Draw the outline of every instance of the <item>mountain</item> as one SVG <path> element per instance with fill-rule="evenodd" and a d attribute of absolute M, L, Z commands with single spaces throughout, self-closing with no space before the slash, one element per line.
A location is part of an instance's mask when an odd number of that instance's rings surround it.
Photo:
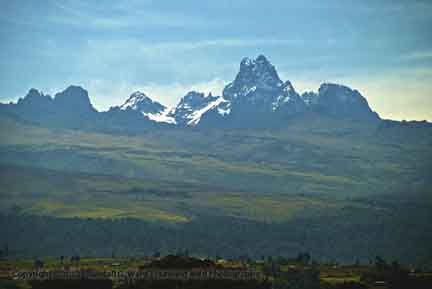
<path fill-rule="evenodd" d="M 320 86 L 318 93 L 311 92 L 307 92 L 302 95 L 302 98 L 305 103 L 314 110 L 333 116 L 367 120 L 375 120 L 379 119 L 378 114 L 371 109 L 368 104 L 366 99 L 356 90 L 353 90 L 346 86 L 329 83 L 325 83 Z"/>
<path fill-rule="evenodd" d="M 55 256 L 70 254 L 72 243 L 80 255 L 112 256 L 113 251 L 124 256 L 142 256 L 144 252 L 165 252 L 174 248 L 193 248 L 195 254 L 203 256 L 225 255 L 288 256 L 307 251 L 320 260 L 340 260 L 353 263 L 355 257 L 367 262 L 370 257 L 383 256 L 388 260 L 398 258 L 412 264 L 431 260 L 432 166 L 432 124 L 425 122 L 402 122 L 382 120 L 371 110 L 365 98 L 357 91 L 342 85 L 324 84 L 316 91 L 300 95 L 289 81 L 281 80 L 274 66 L 263 55 L 255 59 L 244 58 L 235 79 L 218 95 L 192 91 L 183 96 L 175 108 L 170 109 L 141 92 L 135 92 L 121 105 L 100 112 L 93 108 L 86 90 L 77 86 L 71 86 L 52 97 L 32 88 L 18 103 L 0 105 L 0 226 L 4 229 L 0 235 L 0 244 L 10 244 L 25 257 L 46 255 Z M 28 239 L 41 240 L 33 244 L 29 244 Z M 161 117 L 175 120 L 169 123 Z"/>
<path fill-rule="evenodd" d="M 29 90 L 25 97 L 19 99 L 17 103 L 3 104 L 0 107 L 0 113 L 6 114 L 22 120 L 31 122 L 50 127 L 58 127 L 88 130 L 117 132 L 121 131 L 128 132 L 136 132 L 145 130 L 152 127 L 166 126 L 165 122 L 175 121 L 169 117 L 163 118 L 168 111 L 161 103 L 154 102 L 143 94 L 139 92 L 132 94 L 125 104 L 119 107 L 112 107 L 109 111 L 101 112 L 97 111 L 92 105 L 87 91 L 79 86 L 71 85 L 64 90 L 56 94 L 53 98 L 33 88 Z"/>
<path fill-rule="evenodd" d="M 28 120 L 32 120 L 41 121 L 51 115 L 55 112 L 54 106 L 54 102 L 51 96 L 43 94 L 43 93 L 33 88 L 32 87 L 24 98 L 20 98 L 16 104 L 10 103 L 12 104 L 4 105 L 2 106 L 4 110 L 16 115 L 23 119 Z"/>
<path fill-rule="evenodd" d="M 195 91 L 190 91 L 182 98 L 172 114 L 175 118 L 178 125 L 189 126 L 196 126 L 201 120 L 202 116 L 211 111 L 226 103 L 226 102 L 223 98 L 218 96 L 213 96 L 210 92 L 206 97 L 204 93 L 200 93 Z"/>
<path fill-rule="evenodd" d="M 95 108 L 91 105 L 90 99 L 86 90 L 79 86 L 75 86 L 71 85 L 63 91 L 56 94 L 53 100 L 53 104 L 55 108 L 55 110 L 59 112 L 71 114 L 87 115 L 96 113 Z"/>
<path fill-rule="evenodd" d="M 116 132 L 120 131 L 123 132 L 140 132 L 151 128 L 168 126 L 174 124 L 175 120 L 167 115 L 170 110 L 166 107 L 158 102 L 154 101 L 144 93 L 139 91 L 136 91 L 130 95 L 128 99 L 120 106 L 111 107 L 108 111 L 99 113 L 101 122 L 99 123 L 98 127 L 103 127 L 104 130 Z"/>
<path fill-rule="evenodd" d="M 125 103 L 120 106 L 119 108 L 126 111 L 130 110 L 139 112 L 145 117 L 152 121 L 173 124 L 175 124 L 175 120 L 172 116 L 168 116 L 172 110 L 156 101 L 154 101 L 145 94 L 139 91 L 136 91 L 127 99 Z"/>
<path fill-rule="evenodd" d="M 2 105 L 2 111 L 16 116 L 24 120 L 50 126 L 77 128 L 84 128 L 97 119 L 98 113 L 91 104 L 87 91 L 78 86 L 69 86 L 63 91 L 58 93 L 52 98 L 33 88 L 29 90 L 26 96 L 18 100 L 16 104 L 12 103 L 6 105 Z"/>
<path fill-rule="evenodd" d="M 300 112 L 304 110 L 304 103 L 289 81 L 283 82 L 279 77 L 274 66 L 262 55 L 259 55 L 254 61 L 248 58 L 244 58 L 240 64 L 240 70 L 234 81 L 228 84 L 223 91 L 223 97 L 232 103 L 233 113 L 236 108 L 248 107 L 259 112 L 274 112 L 289 106 L 291 113 Z"/>
<path fill-rule="evenodd" d="M 204 113 L 200 113 L 200 120 L 188 124 L 206 127 L 263 127 L 271 125 L 270 121 L 274 121 L 274 115 L 282 112 L 286 114 L 290 114 L 303 111 L 305 106 L 299 95 L 297 94 L 289 81 L 285 82 L 281 81 L 273 65 L 261 54 L 255 60 L 248 58 L 244 58 L 240 64 L 240 69 L 234 81 L 228 84 L 224 89 L 221 97 L 214 98 L 213 104 Z"/>
<path fill-rule="evenodd" d="M 342 124 L 348 120 L 367 122 L 381 121 L 379 115 L 371 109 L 366 99 L 356 90 L 343 85 L 325 83 L 320 86 L 317 92 L 306 92 L 300 95 L 289 80 L 281 80 L 275 67 L 263 54 L 254 59 L 246 57 L 240 63 L 239 70 L 234 80 L 226 85 L 220 96 L 195 91 L 191 91 L 181 98 L 176 107 L 170 108 L 152 99 L 142 92 L 138 91 L 132 93 L 122 105 L 111 107 L 108 111 L 98 112 L 92 105 L 87 91 L 79 86 L 70 86 L 52 98 L 35 89 L 30 89 L 27 95 L 15 104 L 1 104 L 0 111 L 25 120 L 45 125 L 92 130 L 136 132 L 152 128 L 171 127 L 225 128 L 283 128 L 289 124 L 312 115 L 314 119 L 331 118 Z"/>
<path fill-rule="evenodd" d="M 37 90 L 33 88 L 29 90 L 29 91 L 25 97 L 18 100 L 17 106 L 21 108 L 22 109 L 33 109 L 36 111 L 43 111 L 50 108 L 53 104 L 53 100 L 52 99 L 49 95 L 45 95 Z"/>
<path fill-rule="evenodd" d="M 313 112 L 344 119 L 378 120 L 379 116 L 371 110 L 366 100 L 357 90 L 353 90 L 345 86 L 334 84 L 322 84 L 317 93 L 313 92 L 306 93 L 301 96 L 297 93 L 290 81 L 282 81 L 275 68 L 265 56 L 260 55 L 255 59 L 245 58 L 241 61 L 239 71 L 234 80 L 223 89 L 222 97 L 215 98 L 213 105 L 203 113 L 196 113 L 200 115 L 200 119 L 186 124 L 195 126 L 208 127 L 232 127 L 255 128 L 282 127 L 292 118 L 309 112 Z M 189 114 L 194 114 L 193 110 Z"/>

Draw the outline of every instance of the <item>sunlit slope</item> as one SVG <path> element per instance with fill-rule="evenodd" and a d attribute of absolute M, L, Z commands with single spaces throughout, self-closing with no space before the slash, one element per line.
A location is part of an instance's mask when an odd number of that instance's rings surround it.
<path fill-rule="evenodd" d="M 349 199 L 371 195 L 427 193 L 432 184 L 432 160 L 431 137 L 427 132 L 418 139 L 406 138 L 404 131 L 393 132 L 389 135 L 375 126 L 324 119 L 311 119 L 298 120 L 283 130 L 222 131 L 176 130 L 152 130 L 139 135 L 118 135 L 45 128 L 3 117 L 0 124 L 1 202 L 3 210 L 18 205 L 29 213 L 43 214 L 66 217 L 76 216 L 89 217 L 135 217 L 152 220 L 186 222 L 203 214 L 228 215 L 268 221 L 283 221 L 294 216 L 322 214 L 327 209 L 355 204 Z"/>

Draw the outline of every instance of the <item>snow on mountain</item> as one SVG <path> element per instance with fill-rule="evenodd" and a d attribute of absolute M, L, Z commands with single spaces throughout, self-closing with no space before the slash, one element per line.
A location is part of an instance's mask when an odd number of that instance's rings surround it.
<path fill-rule="evenodd" d="M 175 108 L 169 108 L 153 100 L 144 93 L 139 91 L 132 93 L 126 101 L 120 106 L 110 108 L 108 112 L 99 112 L 93 108 L 86 90 L 78 86 L 70 86 L 63 91 L 56 94 L 54 98 L 33 89 L 15 104 L 3 105 L 1 109 L 21 116 L 25 119 L 34 120 L 38 122 L 55 123 L 69 127 L 85 126 L 124 127 L 138 130 L 149 127 L 163 127 L 167 125 L 186 126 L 199 126 L 209 128 L 261 128 L 282 126 L 294 116 L 307 111 L 344 118 L 376 120 L 380 117 L 370 109 L 366 99 L 357 91 L 342 85 L 327 83 L 322 84 L 317 92 L 305 92 L 300 96 L 295 90 L 290 81 L 282 81 L 275 68 L 265 56 L 260 55 L 255 59 L 245 58 L 241 61 L 239 70 L 234 80 L 226 85 L 221 96 L 206 95 L 196 91 L 190 91 L 181 99 Z"/>
<path fill-rule="evenodd" d="M 200 121 L 202 116 L 206 113 L 216 108 L 220 114 L 223 115 L 229 114 L 229 110 L 227 105 L 227 101 L 223 97 L 217 96 L 213 96 L 210 92 L 207 96 L 203 93 L 198 92 L 194 91 L 190 91 L 182 98 L 172 114 L 175 118 L 177 123 L 181 125 L 192 126 L 196 126 Z"/>
<path fill-rule="evenodd" d="M 217 99 L 209 103 L 208 105 L 201 109 L 193 112 L 190 116 L 190 119 L 187 124 L 193 126 L 197 125 L 201 119 L 202 115 L 210 110 L 215 108 L 220 104 L 227 101 L 222 98 L 223 97 L 218 97 Z M 218 109 L 219 112 L 224 115 L 229 114 L 229 110 Z"/>
<path fill-rule="evenodd" d="M 160 122 L 172 124 L 176 123 L 175 119 L 169 115 L 172 113 L 172 109 L 166 107 L 158 102 L 154 101 L 145 94 L 139 91 L 136 91 L 127 99 L 125 103 L 120 106 L 120 110 L 132 110 L 141 112 L 143 116 L 144 116 L 155 122 Z"/>
<path fill-rule="evenodd" d="M 301 99 L 289 81 L 283 82 L 280 78 L 274 66 L 269 62 L 265 56 L 259 55 L 256 59 L 244 58 L 240 64 L 240 69 L 234 81 L 228 84 L 223 91 L 223 97 L 228 100 L 233 102 L 234 106 L 238 105 L 245 106 L 245 105 L 260 106 L 261 110 L 275 111 L 292 103 L 302 103 Z"/>
<path fill-rule="evenodd" d="M 228 100 L 233 100 L 241 98 L 249 97 L 249 98 L 262 96 L 262 93 L 255 95 L 257 91 L 259 92 L 268 92 L 282 87 L 283 83 L 280 79 L 273 65 L 262 55 L 259 55 L 256 59 L 244 58 L 240 64 L 240 69 L 233 82 L 230 83 L 224 88 L 223 93 L 224 98 Z"/>
<path fill-rule="evenodd" d="M 304 92 L 301 96 L 301 97 L 305 103 L 305 104 L 309 106 L 310 105 L 316 104 L 318 98 L 318 94 L 314 92 L 310 91 L 311 92 Z"/>
<path fill-rule="evenodd" d="M 176 124 L 175 118 L 171 116 L 173 109 L 171 108 L 166 107 L 164 110 L 159 113 L 143 113 L 143 115 L 148 117 L 151 120 L 157 122 L 159 122 L 171 124 Z"/>
<path fill-rule="evenodd" d="M 165 106 L 155 101 L 154 101 L 146 95 L 146 94 L 139 91 L 135 91 L 137 92 L 132 93 L 125 103 L 120 106 L 120 109 L 125 110 L 130 109 L 148 113 L 149 112 L 159 112 L 165 109 Z"/>

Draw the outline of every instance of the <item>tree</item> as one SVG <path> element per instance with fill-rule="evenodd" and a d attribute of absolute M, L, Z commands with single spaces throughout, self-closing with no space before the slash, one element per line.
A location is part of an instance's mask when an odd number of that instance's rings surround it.
<path fill-rule="evenodd" d="M 299 253 L 296 259 L 297 262 L 302 264 L 307 265 L 309 264 L 311 259 L 311 255 L 307 252 L 303 252 L 305 253 Z"/>
<path fill-rule="evenodd" d="M 42 269 L 44 266 L 44 262 L 42 260 L 38 259 L 37 258 L 34 262 L 34 267 L 37 269 Z"/>
<path fill-rule="evenodd" d="M 385 260 L 381 257 L 380 256 L 376 256 L 375 259 L 374 264 L 377 269 L 377 270 L 382 271 L 387 268 L 387 264 Z"/>

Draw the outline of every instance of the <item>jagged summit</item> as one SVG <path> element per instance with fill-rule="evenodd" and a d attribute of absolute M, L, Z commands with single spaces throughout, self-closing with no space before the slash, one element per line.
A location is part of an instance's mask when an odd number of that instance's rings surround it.
<path fill-rule="evenodd" d="M 18 101 L 19 106 L 20 105 L 28 105 L 43 106 L 47 106 L 51 104 L 52 100 L 51 96 L 47 95 L 45 95 L 40 91 L 34 88 L 31 88 L 24 98 L 20 98 Z"/>
<path fill-rule="evenodd" d="M 135 91 L 135 92 L 131 94 L 124 104 L 119 107 L 120 110 L 129 110 L 141 113 L 145 117 L 153 121 L 174 124 L 175 122 L 174 118 L 170 117 L 171 109 L 163 105 L 156 101 L 154 101 L 144 93 L 139 91 Z"/>
<path fill-rule="evenodd" d="M 271 65 L 270 61 L 264 56 L 265 55 L 259 54 L 255 59 L 247 57 L 244 57 L 240 63 L 240 69 L 244 66 L 253 66 L 257 64 L 264 65 Z"/>
<path fill-rule="evenodd" d="M 43 93 L 40 91 L 34 88 L 31 88 L 25 97 L 26 98 L 37 98 L 43 96 Z"/>
<path fill-rule="evenodd" d="M 269 122 L 277 122 L 277 118 L 273 114 L 282 114 L 289 115 L 303 111 L 305 106 L 304 102 L 298 94 L 289 80 L 284 82 L 280 78 L 274 65 L 263 55 L 259 55 L 256 59 L 245 58 L 241 61 L 239 70 L 233 82 L 229 83 L 223 90 L 223 98 L 229 102 L 229 113 L 226 113 L 224 119 L 235 127 L 262 126 Z"/>
<path fill-rule="evenodd" d="M 240 69 L 234 81 L 229 84 L 224 88 L 223 93 L 224 99 L 233 100 L 239 97 L 247 96 L 248 94 L 257 90 L 271 90 L 282 86 L 284 84 L 280 79 L 274 66 L 262 55 L 259 55 L 256 59 L 244 58 L 240 64 Z"/>
<path fill-rule="evenodd" d="M 121 109 L 129 109 L 127 108 L 133 109 L 137 109 L 137 106 L 140 102 L 148 100 L 151 101 L 145 94 L 139 91 L 135 91 L 137 92 L 132 93 L 129 97 L 125 102 L 125 103 L 120 106 Z"/>
<path fill-rule="evenodd" d="M 354 90 L 346 86 L 332 83 L 323 83 L 320 87 L 316 98 L 314 102 L 318 109 L 324 110 L 326 112 L 333 115 L 345 116 L 353 118 L 372 119 L 377 119 L 379 118 L 378 114 L 372 111 L 368 104 L 367 100 L 356 90 Z"/>
<path fill-rule="evenodd" d="M 188 125 L 193 126 L 197 125 L 200 121 L 202 116 L 209 111 L 215 108 L 220 104 L 225 101 L 222 97 L 218 96 L 213 96 L 210 92 L 208 95 L 195 91 L 190 91 L 182 98 L 173 113 L 177 123 L 181 125 Z"/>
<path fill-rule="evenodd" d="M 212 128 L 264 128 L 285 126 L 293 117 L 299 116 L 307 112 L 312 112 L 318 116 L 323 115 L 329 116 L 343 120 L 349 118 L 359 120 L 379 120 L 379 116 L 371 110 L 365 98 L 356 90 L 343 85 L 328 83 L 323 83 L 316 92 L 306 92 L 299 96 L 290 80 L 281 80 L 275 67 L 264 55 L 258 55 L 255 59 L 247 57 L 242 59 L 239 66 L 239 70 L 234 80 L 226 85 L 221 96 L 212 95 L 192 90 L 185 94 L 180 100 L 175 108 L 169 108 L 158 102 L 153 100 L 143 92 L 137 91 L 131 94 L 121 106 L 113 107 L 107 112 L 98 113 L 91 104 L 87 91 L 80 86 L 70 86 L 52 98 L 35 89 L 31 89 L 25 97 L 3 109 L 11 111 L 21 115 L 26 115 L 26 119 L 46 120 L 52 122 L 67 115 L 67 125 L 76 126 L 75 118 L 82 118 L 86 121 L 91 120 L 109 126 L 132 128 L 144 128 L 166 126 L 194 126 Z"/>
<path fill-rule="evenodd" d="M 89 99 L 87 90 L 86 90 L 80 86 L 73 85 L 69 85 L 65 90 L 61 92 L 56 94 L 55 97 L 56 98 L 60 99 L 65 98 L 76 98 Z"/>
<path fill-rule="evenodd" d="M 195 91 L 190 91 L 183 97 L 181 99 L 178 105 L 177 104 L 177 109 L 185 109 L 190 108 L 192 109 L 204 106 L 217 98 L 210 93 L 207 96 L 203 93 Z"/>
<path fill-rule="evenodd" d="M 120 108 L 124 110 L 128 109 L 137 110 L 141 112 L 147 113 L 151 112 L 152 113 L 160 112 L 164 110 L 166 107 L 156 101 L 154 101 L 150 98 L 144 93 L 139 91 L 135 91 L 137 92 L 132 93 L 125 103 L 120 106 Z"/>
<path fill-rule="evenodd" d="M 67 110 L 75 110 L 75 112 L 85 113 L 89 113 L 97 111 L 93 107 L 90 101 L 87 90 L 86 90 L 79 86 L 71 85 L 61 92 L 56 94 L 54 98 L 54 105 L 60 109 Z"/>

